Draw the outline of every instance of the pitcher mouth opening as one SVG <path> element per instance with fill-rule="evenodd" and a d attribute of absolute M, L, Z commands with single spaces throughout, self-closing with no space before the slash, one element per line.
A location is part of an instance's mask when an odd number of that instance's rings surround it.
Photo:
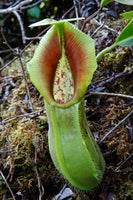
<path fill-rule="evenodd" d="M 60 22 L 52 26 L 44 36 L 41 40 L 37 49 L 36 50 L 34 55 L 32 59 L 28 64 L 28 69 L 31 79 L 33 83 L 42 95 L 47 103 L 48 103 L 52 106 L 63 108 L 67 108 L 74 104 L 79 102 L 84 96 L 88 86 L 92 80 L 93 74 L 97 67 L 95 52 L 94 40 L 77 29 L 72 25 L 68 22 Z"/>

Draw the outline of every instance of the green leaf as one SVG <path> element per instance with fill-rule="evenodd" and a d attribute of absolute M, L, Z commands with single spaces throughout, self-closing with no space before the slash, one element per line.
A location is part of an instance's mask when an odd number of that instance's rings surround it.
<path fill-rule="evenodd" d="M 116 2 L 128 5 L 133 5 L 133 0 L 115 0 L 116 1 Z M 113 0 L 102 0 L 101 3 L 101 7 L 103 7 L 107 5 L 109 3 L 113 1 L 115 1 Z"/>
<path fill-rule="evenodd" d="M 119 3 L 129 5 L 133 5 L 133 0 L 114 0 L 117 1 Z"/>
<path fill-rule="evenodd" d="M 131 12 L 126 12 L 119 15 L 128 19 L 133 19 L 133 11 L 129 11 Z"/>
<path fill-rule="evenodd" d="M 101 3 L 101 7 L 103 7 L 107 5 L 109 3 L 113 1 L 114 0 L 102 0 Z"/>
<path fill-rule="evenodd" d="M 97 61 L 106 53 L 112 50 L 118 46 L 118 45 L 121 46 L 128 46 L 133 45 L 133 20 L 131 20 L 131 22 L 122 30 L 120 34 L 117 38 L 114 44 L 102 50 L 97 56 Z"/>
<path fill-rule="evenodd" d="M 125 27 L 117 38 L 115 43 L 116 45 L 125 46 L 133 45 L 133 20 L 131 20 L 131 22 Z"/>
<path fill-rule="evenodd" d="M 33 17 L 37 19 L 38 17 L 39 19 L 40 13 L 40 8 L 36 6 L 37 7 L 34 7 L 28 10 L 28 13 Z"/>

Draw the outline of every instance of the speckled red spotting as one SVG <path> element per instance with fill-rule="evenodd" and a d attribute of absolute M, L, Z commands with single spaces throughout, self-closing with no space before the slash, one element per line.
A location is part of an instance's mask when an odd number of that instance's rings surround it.
<path fill-rule="evenodd" d="M 66 103 L 72 99 L 74 92 L 74 88 L 73 79 L 70 66 L 68 61 L 67 58 L 64 53 L 63 54 L 60 60 L 59 61 L 56 71 L 54 80 L 53 89 L 53 94 L 55 101 L 62 104 Z"/>

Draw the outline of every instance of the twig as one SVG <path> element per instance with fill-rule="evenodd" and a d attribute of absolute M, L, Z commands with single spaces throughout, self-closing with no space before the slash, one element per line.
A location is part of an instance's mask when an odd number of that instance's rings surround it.
<path fill-rule="evenodd" d="M 121 94 L 114 93 L 100 92 L 91 92 L 87 95 L 85 96 L 87 97 L 91 95 L 104 95 L 115 96 L 116 97 L 117 96 L 122 98 L 126 98 L 133 99 L 133 96 Z"/>
<path fill-rule="evenodd" d="M 15 76 L 9 76 L 1 78 L 0 77 L 0 81 L 7 79 L 11 79 L 21 77 L 24 75 L 17 75 Z"/>
<path fill-rule="evenodd" d="M 39 40 L 43 37 L 25 37 L 25 40 Z"/>
<path fill-rule="evenodd" d="M 21 17 L 18 12 L 18 10 L 21 10 L 22 8 L 25 9 L 29 7 L 23 7 L 23 6 L 28 4 L 32 2 L 34 0 L 27 0 L 23 1 L 18 1 L 16 2 L 12 5 L 6 9 L 0 9 L 0 14 L 7 14 L 12 13 L 16 16 L 19 23 L 22 35 L 22 40 L 24 45 L 26 43 L 25 36 L 25 32 L 23 24 Z M 35 5 L 33 4 L 32 6 L 34 7 L 38 2 L 37 1 Z M 41 2 L 40 0 L 39 2 Z"/>
<path fill-rule="evenodd" d="M 81 29 L 82 32 L 87 22 L 99 13 L 101 9 L 101 6 L 96 12 L 91 15 L 85 20 Z"/>
<path fill-rule="evenodd" d="M 21 54 L 23 54 L 23 52 L 35 41 L 33 40 L 27 44 L 24 48 L 23 50 L 22 48 Z M 50 27 L 50 26 L 45 29 L 40 33 L 35 37 L 39 37 L 45 33 Z"/>
<path fill-rule="evenodd" d="M 4 119 L 1 124 L 3 125 L 4 124 L 14 120 L 17 118 L 26 117 L 32 118 L 37 115 L 40 115 L 41 111 L 42 113 L 44 109 L 37 111 L 35 111 L 30 113 L 26 113 L 21 115 L 19 115 L 12 117 Z"/>
<path fill-rule="evenodd" d="M 22 1 L 18 4 L 13 7 L 11 7 L 4 9 L 0 9 L 0 14 L 7 14 L 12 13 L 12 12 L 17 10 L 25 5 L 26 5 L 32 2 L 34 0 L 24 0 L 26 1 Z"/>
<path fill-rule="evenodd" d="M 38 0 L 38 1 L 32 4 L 27 6 L 24 6 L 20 9 L 23 10 L 32 8 L 36 6 L 40 3 L 44 1 L 45 0 Z"/>
<path fill-rule="evenodd" d="M 17 56 L 20 63 L 21 68 L 22 72 L 26 87 L 27 93 L 29 99 L 30 107 L 31 105 L 31 109 L 33 112 L 33 107 L 30 95 L 29 89 L 26 78 L 24 69 L 23 64 L 21 59 L 21 55 L 23 54 L 17 52 L 17 53 L 14 51 L 8 43 L 4 34 L 3 30 L 1 31 L 2 33 L 2 35 L 6 45 L 11 49 L 13 53 Z"/>
<path fill-rule="evenodd" d="M 95 37 L 93 36 L 104 26 L 105 22 L 103 22 L 91 35 L 91 37 Z"/>
<path fill-rule="evenodd" d="M 11 3 L 10 7 L 14 7 L 22 1 L 20 0 L 13 2 L 13 5 L 11 1 Z"/>
<path fill-rule="evenodd" d="M 16 51 L 8 44 L 10 43 L 8 43 L 3 30 L 3 27 L 1 27 L 1 32 L 4 42 L 11 51 L 15 54 L 16 54 Z"/>
<path fill-rule="evenodd" d="M 75 9 L 76 18 L 80 17 L 78 15 L 78 10 L 76 0 L 73 0 L 73 2 Z M 79 29 L 79 20 L 77 20 L 77 26 Z"/>
<path fill-rule="evenodd" d="M 9 49 L 5 50 L 1 50 L 0 53 L 1 54 L 6 53 L 12 51 Z M 12 49 L 15 51 L 16 49 L 17 48 Z"/>
<path fill-rule="evenodd" d="M 14 195 L 5 177 L 1 170 L 0 169 L 0 173 L 4 181 L 10 192 L 12 196 L 13 200 L 16 200 Z"/>
<path fill-rule="evenodd" d="M 34 164 L 35 162 L 35 169 L 34 167 L 37 177 L 38 184 L 39 194 L 39 200 L 42 200 L 42 196 L 44 195 L 44 189 L 41 183 L 39 175 L 37 168 L 37 150 L 35 147 L 35 159 Z"/>
<path fill-rule="evenodd" d="M 23 44 L 27 43 L 26 42 L 25 37 L 26 39 L 25 32 L 23 24 L 21 17 L 15 9 L 13 12 L 13 13 L 17 18 L 20 26 L 22 37 Z"/>
<path fill-rule="evenodd" d="M 120 33 L 115 30 L 106 25 L 103 25 L 105 24 L 105 20 L 104 23 L 102 24 L 99 22 L 95 19 L 93 19 L 93 24 L 97 25 L 98 26 L 102 26 L 100 25 L 104 26 L 102 27 L 112 32 L 119 34 Z"/>
<path fill-rule="evenodd" d="M 100 145 L 111 133 L 118 127 L 127 119 L 133 114 L 133 109 L 123 120 L 119 122 L 120 123 L 116 125 L 112 130 L 107 133 L 99 143 Z"/>
<path fill-rule="evenodd" d="M 21 56 L 18 56 L 18 59 L 20 63 L 23 75 L 24 80 L 25 82 L 27 93 L 29 99 L 30 107 L 31 105 L 31 109 L 33 112 L 33 107 L 30 95 L 28 84 L 26 78 L 24 69 L 23 64 L 21 58 Z"/>
<path fill-rule="evenodd" d="M 64 13 L 64 15 L 60 18 L 63 19 L 64 19 L 68 13 L 72 11 L 73 10 L 75 6 L 73 5 L 68 11 Z"/>
<path fill-rule="evenodd" d="M 133 155 L 133 152 L 129 157 L 118 166 L 115 170 L 116 171 L 129 160 Z"/>
<path fill-rule="evenodd" d="M 2 71 L 4 69 L 17 59 L 17 57 L 14 57 L 14 58 L 1 68 L 0 67 L 0 71 Z"/>
<path fill-rule="evenodd" d="M 121 72 L 117 74 L 107 79 L 108 80 L 101 81 L 101 83 L 96 85 L 97 86 L 93 86 L 93 82 L 91 85 L 93 87 L 88 89 L 86 94 L 89 94 L 87 93 L 95 90 L 96 90 L 96 89 L 101 87 L 107 84 L 108 83 L 112 82 L 113 81 L 118 78 L 122 77 L 123 76 L 129 75 L 129 73 L 125 72 Z"/>

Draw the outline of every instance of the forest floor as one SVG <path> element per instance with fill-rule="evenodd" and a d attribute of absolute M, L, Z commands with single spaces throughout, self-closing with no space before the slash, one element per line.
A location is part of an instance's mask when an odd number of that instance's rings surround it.
<path fill-rule="evenodd" d="M 26 69 L 26 64 L 32 57 L 37 45 L 32 44 L 24 52 L 21 57 L 13 62 L 1 71 L 0 78 L 0 110 L 1 114 L 0 133 L 0 199 L 12 199 L 11 192 L 14 194 L 16 200 L 36 200 L 42 197 L 45 200 L 50 200 L 60 193 L 61 197 L 55 199 L 64 199 L 62 189 L 64 186 L 70 189 L 67 193 L 68 199 L 83 200 L 131 200 L 133 196 L 133 119 L 133 114 L 129 117 L 102 142 L 99 145 L 106 162 L 106 170 L 101 184 L 93 190 L 85 193 L 71 187 L 55 168 L 50 156 L 48 146 L 48 125 L 44 102 L 43 98 L 32 84 Z M 91 84 L 88 89 L 85 97 L 87 118 L 90 129 L 98 144 L 104 136 L 118 124 L 132 111 L 133 105 L 133 49 L 130 47 L 117 47 L 116 49 L 104 55 L 98 63 L 98 67 L 95 73 Z M 123 18 L 115 19 L 114 18 L 106 21 L 102 28 L 96 32 L 93 38 L 96 42 L 96 48 L 97 52 L 101 51 L 105 47 L 111 45 L 115 40 L 119 31 L 129 22 Z M 90 35 L 96 31 L 98 19 L 94 18 L 86 27 L 85 31 L 89 29 Z M 26 86 L 22 71 L 21 60 L 24 69 L 33 107 L 32 108 L 27 95 Z"/>

